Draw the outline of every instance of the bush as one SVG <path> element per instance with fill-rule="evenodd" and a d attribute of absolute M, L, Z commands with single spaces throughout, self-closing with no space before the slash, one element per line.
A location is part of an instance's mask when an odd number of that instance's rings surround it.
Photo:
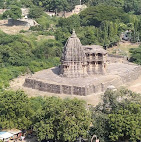
<path fill-rule="evenodd" d="M 3 18 L 3 15 L 1 13 L 0 15 L 0 20 L 4 19 Z"/>
<path fill-rule="evenodd" d="M 29 31 L 24 30 L 20 30 L 20 33 L 25 33 Z"/>
<path fill-rule="evenodd" d="M 29 30 L 34 31 L 42 31 L 43 29 L 44 28 L 40 25 L 35 25 L 37 26 L 31 26 Z"/>
<path fill-rule="evenodd" d="M 49 28 L 50 26 L 50 21 L 48 17 L 43 15 L 41 16 L 40 17 L 36 19 L 37 23 L 41 25 L 41 27 L 45 30 Z"/>

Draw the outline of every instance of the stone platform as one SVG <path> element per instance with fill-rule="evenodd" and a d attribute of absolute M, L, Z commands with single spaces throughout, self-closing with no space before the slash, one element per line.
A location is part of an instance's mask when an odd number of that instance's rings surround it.
<path fill-rule="evenodd" d="M 111 63 L 113 64 L 109 64 L 107 70 L 107 74 L 105 75 L 96 75 L 90 76 L 83 78 L 65 78 L 58 75 L 59 69 L 60 68 L 56 67 L 49 69 L 40 71 L 34 74 L 30 77 L 25 79 L 24 87 L 28 87 L 33 89 L 37 89 L 41 91 L 44 91 L 52 93 L 63 94 L 78 95 L 85 96 L 93 93 L 104 92 L 107 88 L 109 85 L 113 85 L 116 87 L 122 86 L 124 84 L 128 83 L 133 80 L 136 80 L 141 74 L 141 66 L 138 66 L 134 64 L 128 63 Z"/>

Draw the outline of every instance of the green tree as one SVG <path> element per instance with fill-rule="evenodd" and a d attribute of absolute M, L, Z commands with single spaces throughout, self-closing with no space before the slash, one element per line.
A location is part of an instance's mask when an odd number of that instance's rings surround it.
<path fill-rule="evenodd" d="M 61 57 L 62 50 L 62 46 L 64 45 L 60 44 L 60 42 L 50 39 L 51 40 L 42 40 L 37 44 L 37 48 L 33 51 L 34 55 L 38 57 L 40 59 L 48 59 L 50 57 Z"/>
<path fill-rule="evenodd" d="M 92 6 L 92 5 L 95 6 L 100 4 L 111 5 L 109 6 L 119 7 L 123 7 L 124 5 L 124 0 L 89 0 L 88 3 L 88 4 Z"/>
<path fill-rule="evenodd" d="M 24 7 L 33 7 L 33 3 L 32 0 L 20 0 L 21 5 Z"/>
<path fill-rule="evenodd" d="M 4 0 L 1 0 L 0 3 L 0 8 L 4 8 Z"/>
<path fill-rule="evenodd" d="M 23 73 L 28 72 L 29 74 L 29 70 L 32 72 L 38 71 L 44 69 L 50 68 L 54 66 L 56 66 L 60 64 L 60 59 L 62 47 L 62 45 L 59 41 L 53 40 L 42 40 L 37 42 L 35 36 L 31 36 L 33 35 L 27 37 L 22 35 L 9 35 L 4 33 L 0 31 L 0 79 L 0 91 L 3 87 L 3 89 L 9 86 L 9 81 L 14 78 L 22 74 Z M 36 52 L 39 51 L 39 53 Z"/>
<path fill-rule="evenodd" d="M 106 20 L 106 21 L 110 21 L 115 22 L 118 20 L 121 21 L 125 21 L 126 23 L 127 16 L 122 9 L 110 6 L 102 5 L 97 5 L 99 6 L 90 7 L 86 9 L 80 13 L 80 17 L 82 22 L 82 25 L 93 25 L 97 27 L 99 27 L 102 22 Z"/>
<path fill-rule="evenodd" d="M 30 8 L 29 15 L 30 18 L 36 18 L 34 19 L 38 18 L 43 15 L 43 9 L 39 7 L 35 6 L 34 6 Z"/>
<path fill-rule="evenodd" d="M 5 35 L 5 37 L 0 41 L 4 44 L 2 45 L 0 45 L 0 53 L 3 63 L 9 63 L 11 65 L 17 66 L 28 65 L 29 60 L 30 60 L 32 56 L 33 58 L 33 55 L 31 51 L 32 49 L 32 43 L 29 41 L 25 39 L 21 36 L 11 36 Z M 5 44 L 7 45 L 4 45 Z"/>
<path fill-rule="evenodd" d="M 76 99 L 71 100 L 67 99 L 68 100 L 63 100 L 58 98 L 52 97 L 48 98 L 47 98 L 43 107 L 42 111 L 36 115 L 36 123 L 34 127 L 34 129 L 36 132 L 39 140 L 49 140 L 47 139 L 59 140 L 63 142 L 67 141 L 70 142 L 75 141 L 77 137 L 81 136 L 85 136 L 89 127 L 90 121 L 90 117 L 89 113 L 86 109 L 86 106 L 84 102 Z"/>
<path fill-rule="evenodd" d="M 137 94 L 129 90 L 122 88 L 122 89 L 115 91 L 107 90 L 104 94 L 103 98 L 102 99 L 102 103 L 101 103 L 95 107 L 91 107 L 90 109 L 92 113 L 92 123 L 93 125 L 90 130 L 90 135 L 94 135 L 94 134 L 98 136 L 101 142 L 105 142 L 121 140 L 123 141 L 128 140 L 140 140 L 140 132 L 141 128 L 139 122 L 140 124 L 141 115 L 140 98 L 141 98 L 140 94 Z M 130 128 L 131 130 L 133 126 L 133 130 L 130 131 Z M 133 125 L 135 122 L 135 128 Z"/>
<path fill-rule="evenodd" d="M 136 63 L 141 65 L 141 55 L 140 57 L 141 53 L 141 46 L 137 47 L 139 48 L 134 48 L 130 49 L 131 57 L 131 61 L 135 62 Z"/>
<path fill-rule="evenodd" d="M 79 15 L 72 15 L 71 17 L 65 18 L 60 18 L 58 22 L 57 26 L 63 28 L 67 28 L 69 32 L 72 32 L 73 29 L 76 29 L 80 27 L 80 19 Z"/>
<path fill-rule="evenodd" d="M 109 138 L 113 141 L 121 140 L 123 141 L 128 140 L 132 140 L 134 142 L 141 139 L 141 121 L 141 106 L 140 104 L 130 103 L 126 105 L 125 105 L 118 110 L 119 111 L 114 112 L 111 114 L 109 114 L 109 123 L 110 133 Z"/>
<path fill-rule="evenodd" d="M 4 129 L 15 128 L 22 129 L 26 129 L 30 127 L 32 123 L 31 119 L 33 115 L 33 112 L 30 106 L 30 103 L 28 98 L 23 91 L 16 91 L 18 92 L 10 91 L 3 91 L 5 92 L 0 92 L 0 128 Z"/>
<path fill-rule="evenodd" d="M 140 0 L 125 0 L 124 4 L 125 2 L 124 9 L 126 12 L 129 12 L 137 14 L 141 14 L 141 7 Z"/>
<path fill-rule="evenodd" d="M 33 3 L 38 6 L 42 7 L 47 10 L 49 11 L 53 11 L 57 13 L 56 14 L 61 11 L 65 11 L 69 8 L 66 7 L 68 7 L 68 3 L 67 0 L 33 0 Z"/>
<path fill-rule="evenodd" d="M 22 13 L 21 9 L 17 6 L 16 5 L 12 5 L 10 8 L 10 10 L 8 10 L 3 13 L 3 17 L 6 18 L 10 17 L 11 18 L 14 20 L 16 20 L 20 18 L 21 18 Z"/>

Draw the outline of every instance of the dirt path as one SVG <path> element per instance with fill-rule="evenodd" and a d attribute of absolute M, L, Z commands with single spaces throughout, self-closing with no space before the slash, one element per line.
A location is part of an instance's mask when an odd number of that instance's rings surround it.
<path fill-rule="evenodd" d="M 44 96 L 55 96 L 59 97 L 63 99 L 68 98 L 77 98 L 83 100 L 85 100 L 87 103 L 92 105 L 95 106 L 101 101 L 101 96 L 103 93 L 89 95 L 87 96 L 80 96 L 74 95 L 58 94 L 51 93 L 40 91 L 38 90 L 25 87 L 23 87 L 23 86 L 25 79 L 25 78 L 29 77 L 27 75 L 25 76 L 21 76 L 17 78 L 10 82 L 10 89 L 15 90 L 15 91 L 18 90 L 22 90 L 27 94 L 28 94 L 29 97 Z"/>

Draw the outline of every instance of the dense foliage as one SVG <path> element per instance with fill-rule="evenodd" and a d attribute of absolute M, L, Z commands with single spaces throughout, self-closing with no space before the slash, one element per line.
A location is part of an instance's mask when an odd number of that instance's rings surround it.
<path fill-rule="evenodd" d="M 40 18 L 38 17 L 42 16 L 43 12 L 43 9 L 39 7 L 33 6 L 35 7 L 31 7 L 29 13 L 29 18 Z"/>
<path fill-rule="evenodd" d="M 140 140 L 141 138 L 141 120 L 141 104 L 131 103 L 127 104 L 124 104 L 126 105 L 122 106 L 117 110 L 112 112 L 112 114 L 109 114 L 109 123 L 110 133 L 109 138 L 113 141 L 119 140 L 120 139 L 124 141 L 129 139 L 133 141 Z"/>
<path fill-rule="evenodd" d="M 85 106 L 85 102 L 75 99 L 71 100 L 67 99 L 66 100 L 62 100 L 58 98 L 52 97 L 53 98 L 48 98 L 46 99 L 42 109 L 39 114 L 37 114 L 35 120 L 36 118 L 35 129 L 34 129 L 37 133 L 39 141 L 40 140 L 49 140 L 47 139 L 59 140 L 63 142 L 67 141 L 70 142 L 74 141 L 80 136 L 86 136 L 90 123 L 90 116 Z"/>
<path fill-rule="evenodd" d="M 31 126 L 34 127 L 34 131 L 35 131 L 39 140 L 46 140 L 50 139 L 55 140 L 60 140 L 63 142 L 67 141 L 70 142 L 75 141 L 79 136 L 84 137 L 86 136 L 90 123 L 90 114 L 88 110 L 86 110 L 86 103 L 83 101 L 75 99 L 69 100 L 71 99 L 66 99 L 64 100 L 54 97 L 43 98 L 39 97 L 29 99 L 22 91 L 12 92 L 14 91 L 5 91 L 0 93 L 0 129 L 18 128 L 19 129 L 29 129 Z"/>
<path fill-rule="evenodd" d="M 42 69 L 48 68 L 53 66 L 59 64 L 60 56 L 61 56 L 62 44 L 54 40 L 46 40 L 37 42 L 35 37 L 27 38 L 26 36 L 18 35 L 8 35 L 2 32 L 0 32 L 0 67 L 1 65 L 0 72 L 1 72 L 0 79 L 0 87 L 8 86 L 7 82 L 15 77 L 16 77 L 22 73 L 28 72 L 33 72 L 38 71 Z"/>
<path fill-rule="evenodd" d="M 57 40 L 60 40 L 64 45 L 64 42 L 70 34 L 73 29 L 75 29 L 78 35 L 82 42 L 82 44 L 97 44 L 108 47 L 111 46 L 115 45 L 119 42 L 121 33 L 127 31 L 128 29 L 131 33 L 130 42 L 135 42 L 140 41 L 141 37 L 141 21 L 140 16 L 135 15 L 127 13 L 121 8 L 119 8 L 115 7 L 102 4 L 101 5 L 97 5 L 92 7 L 89 7 L 81 12 L 79 15 L 74 15 L 70 17 L 66 18 L 60 18 L 58 22 L 57 27 L 58 27 L 55 34 Z"/>
<path fill-rule="evenodd" d="M 124 22 L 128 18 L 125 18 L 129 16 L 128 15 L 124 13 L 125 12 L 121 9 L 115 7 L 102 5 L 97 5 L 99 6 L 91 7 L 90 7 L 80 13 L 80 17 L 82 20 L 82 25 L 93 25 L 97 27 L 102 23 L 100 22 L 106 21 L 104 20 L 109 21 L 116 22 L 118 19 L 118 22 Z"/>
<path fill-rule="evenodd" d="M 96 108 L 92 108 L 92 112 L 93 126 L 90 131 L 91 134 L 95 134 L 99 137 L 101 142 L 118 141 L 123 141 L 130 140 L 134 141 L 139 140 L 141 139 L 140 132 L 141 134 L 141 122 L 140 124 L 141 116 L 141 104 L 140 99 L 141 101 L 141 96 L 123 88 L 123 89 L 116 91 L 106 91 L 103 97 L 103 103 L 99 104 Z"/>
<path fill-rule="evenodd" d="M 29 100 L 27 96 L 27 95 L 24 94 L 24 92 L 17 91 L 17 92 L 10 91 L 0 92 L 0 129 L 3 128 L 1 129 L 13 128 L 26 129 L 30 127 L 32 123 L 31 119 L 33 114 L 33 111 L 31 109 Z"/>
<path fill-rule="evenodd" d="M 55 0 L 57 1 L 52 0 L 46 1 L 48 0 L 36 0 L 25 2 L 23 0 L 19 1 L 15 0 L 11 1 L 7 0 L 5 4 L 6 5 L 10 7 L 15 4 L 16 6 L 23 7 L 30 7 L 29 17 L 34 19 L 41 25 L 34 27 L 32 27 L 31 30 L 39 30 L 37 31 L 47 30 L 53 27 L 53 29 L 55 32 L 56 39 L 60 42 L 64 44 L 66 40 L 72 31 L 72 29 L 76 29 L 77 33 L 83 44 L 99 44 L 107 47 L 115 45 L 119 42 L 121 33 L 127 31 L 128 29 L 131 33 L 130 41 L 132 42 L 136 42 L 141 40 L 141 17 L 139 16 L 140 10 L 140 5 L 138 1 L 139 0 L 129 0 L 131 1 L 123 0 L 81 0 L 82 4 L 87 4 L 88 8 L 81 12 L 80 15 L 74 15 L 68 18 L 57 18 L 59 19 L 58 24 L 56 20 L 55 23 L 50 23 L 50 18 L 46 16 L 43 12 L 43 10 L 48 11 L 57 12 L 55 13 L 62 11 L 68 11 L 72 10 L 77 3 L 78 5 L 80 1 L 76 0 Z M 7 12 L 5 12 L 3 16 L 3 17 L 7 17 Z"/>
<path fill-rule="evenodd" d="M 139 46 L 139 48 L 130 49 L 131 56 L 131 60 L 136 63 L 141 65 L 141 46 Z"/>
<path fill-rule="evenodd" d="M 13 5 L 11 5 L 10 10 L 6 10 L 3 14 L 3 18 L 12 18 L 14 20 L 20 19 L 22 14 L 22 13 L 21 9 L 17 6 Z"/>
<path fill-rule="evenodd" d="M 93 135 L 97 135 L 101 142 L 118 141 L 123 141 L 130 140 L 135 141 L 141 139 L 141 122 L 141 96 L 128 90 L 122 89 L 115 92 L 109 90 L 104 94 L 103 99 L 103 103 L 101 103 L 95 107 L 89 105 L 89 109 L 85 102 L 77 99 L 65 99 L 63 100 L 59 98 L 53 97 L 41 98 L 43 97 L 28 98 L 26 94 L 22 91 L 16 91 L 18 92 L 10 91 L 4 91 L 0 93 L 0 129 L 18 128 L 19 129 L 28 129 L 32 126 L 37 135 L 39 141 L 44 140 L 55 140 L 64 142 L 66 141 L 71 142 L 75 141 L 79 136 L 84 138 L 88 136 L 88 134 Z M 91 128 L 89 129 L 91 120 L 92 121 Z"/>
<path fill-rule="evenodd" d="M 89 0 L 89 5 L 95 5 L 93 6 L 100 4 L 110 5 L 116 7 L 121 8 L 126 12 L 128 12 L 136 14 L 141 14 L 140 8 L 141 10 L 140 0 L 103 0 L 105 1 L 101 0 Z"/>

